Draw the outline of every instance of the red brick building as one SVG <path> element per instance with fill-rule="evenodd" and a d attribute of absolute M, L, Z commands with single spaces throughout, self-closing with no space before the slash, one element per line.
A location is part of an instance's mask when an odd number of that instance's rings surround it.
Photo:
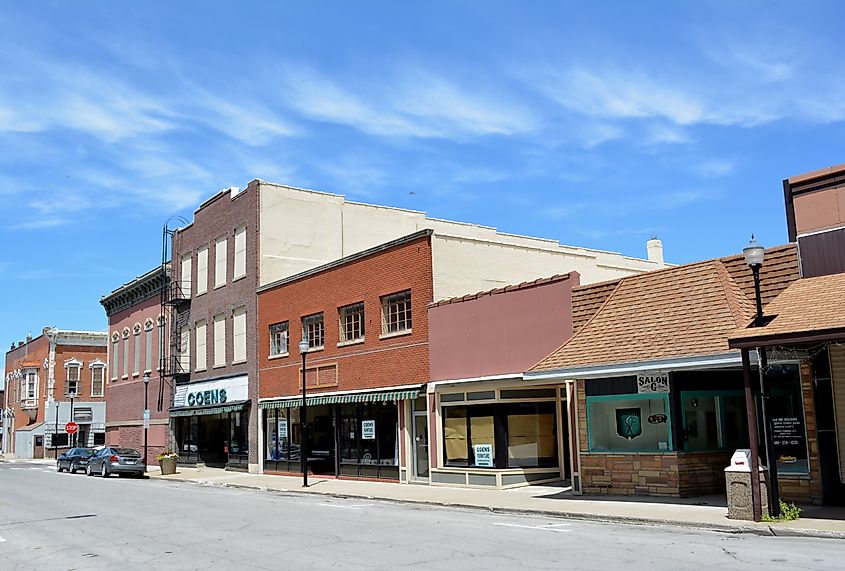
<path fill-rule="evenodd" d="M 169 281 L 169 266 L 159 266 L 114 290 L 100 300 L 108 316 L 109 334 L 108 380 L 105 391 L 106 407 L 106 437 L 108 444 L 144 450 L 144 379 L 148 378 L 148 407 L 150 411 L 147 463 L 153 462 L 157 454 L 170 446 L 168 410 L 172 392 L 170 382 L 160 375 L 160 352 L 166 337 L 165 318 L 161 310 L 161 292 Z"/>
<path fill-rule="evenodd" d="M 308 422 L 311 432 L 308 461 L 312 472 L 339 476 L 407 480 L 411 444 L 405 415 L 429 378 L 427 305 L 433 298 L 431 230 L 424 230 L 301 273 L 258 289 L 259 393 L 262 416 L 262 463 L 267 472 L 300 472 L 301 355 L 297 344 L 307 332 L 309 348 L 306 354 L 306 384 L 308 403 Z"/>
<path fill-rule="evenodd" d="M 106 333 L 62 330 L 47 327 L 35 339 L 30 336 L 11 347 L 6 354 L 5 377 L 7 407 L 4 431 L 4 451 L 25 458 L 43 458 L 71 445 L 92 446 L 105 443 L 105 405 L 104 398 L 106 360 Z M 63 426 L 72 419 L 79 424 L 79 433 L 69 439 Z"/>

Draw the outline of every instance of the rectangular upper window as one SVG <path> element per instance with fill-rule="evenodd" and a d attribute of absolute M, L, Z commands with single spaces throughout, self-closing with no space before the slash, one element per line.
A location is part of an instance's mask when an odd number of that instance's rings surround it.
<path fill-rule="evenodd" d="M 270 325 L 270 356 L 282 355 L 286 355 L 290 352 L 288 346 L 289 340 L 289 322 L 287 321 Z"/>
<path fill-rule="evenodd" d="M 246 275 L 246 226 L 241 226 L 235 230 L 234 243 L 234 258 L 233 279 L 237 279 Z"/>
<path fill-rule="evenodd" d="M 404 332 L 412 330 L 411 294 L 411 290 L 405 291 L 385 296 L 381 298 L 382 310 L 382 334 L 388 334 Z"/>
<path fill-rule="evenodd" d="M 182 297 L 187 298 L 191 298 L 192 268 L 192 259 L 191 254 L 187 254 L 181 259 L 180 278 L 180 286 Z"/>
<path fill-rule="evenodd" d="M 112 350 L 110 356 L 112 360 L 112 379 L 115 380 L 118 378 L 119 374 L 119 357 L 118 359 L 119 341 L 117 337 L 113 337 L 112 344 Z"/>
<path fill-rule="evenodd" d="M 67 380 L 65 384 L 65 396 L 69 396 L 71 395 L 76 396 L 81 393 L 80 388 L 81 383 L 80 380 L 80 371 L 81 367 L 77 364 L 75 365 L 69 365 L 66 370 Z"/>
<path fill-rule="evenodd" d="M 141 329 L 136 329 L 133 335 L 133 374 L 138 375 L 140 372 L 140 358 L 141 352 L 140 337 Z"/>
<path fill-rule="evenodd" d="M 214 288 L 223 287 L 226 283 L 227 275 L 227 236 L 222 236 L 216 240 L 215 247 L 215 277 Z"/>
<path fill-rule="evenodd" d="M 242 307 L 233 311 L 233 362 L 238 363 L 246 360 L 246 309 Z"/>
<path fill-rule="evenodd" d="M 225 315 L 219 314 L 214 317 L 214 325 L 213 329 L 214 339 L 214 352 L 213 363 L 215 367 L 225 366 L 226 362 L 226 322 Z"/>
<path fill-rule="evenodd" d="M 302 318 L 303 330 L 307 336 L 309 349 L 321 349 L 324 345 L 324 318 L 323 313 L 319 313 Z"/>
<path fill-rule="evenodd" d="M 92 380 L 91 389 L 91 397 L 103 397 L 104 377 L 105 366 L 92 366 L 91 369 Z"/>
<path fill-rule="evenodd" d="M 339 337 L 341 342 L 349 342 L 359 340 L 363 340 L 365 336 L 364 303 L 362 302 L 342 307 L 338 310 L 339 316 Z"/>
<path fill-rule="evenodd" d="M 208 246 L 204 246 L 198 250 L 197 257 L 197 295 L 202 294 L 206 292 L 208 288 Z"/>
<path fill-rule="evenodd" d="M 206 322 L 203 320 L 196 323 L 195 332 L 195 342 L 196 350 L 195 371 L 202 371 L 206 369 L 207 365 L 207 329 Z"/>
<path fill-rule="evenodd" d="M 183 327 L 180 332 L 179 340 L 178 373 L 190 373 L 190 331 L 188 327 Z"/>

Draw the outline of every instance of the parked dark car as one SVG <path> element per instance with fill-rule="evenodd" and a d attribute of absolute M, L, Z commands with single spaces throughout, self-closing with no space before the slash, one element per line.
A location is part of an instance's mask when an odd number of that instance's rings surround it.
<path fill-rule="evenodd" d="M 104 447 L 96 452 L 89 460 L 86 469 L 86 474 L 90 476 L 97 474 L 103 477 L 107 477 L 113 474 L 117 474 L 121 476 L 128 475 L 133 475 L 139 477 L 143 477 L 145 470 L 145 465 L 141 454 L 136 450 L 130 448 L 112 447 Z"/>
<path fill-rule="evenodd" d="M 95 450 L 91 448 L 71 448 L 60 455 L 57 459 L 57 471 L 61 472 L 65 470 L 75 474 L 80 469 L 85 470 L 89 461 L 90 457 L 94 455 Z"/>

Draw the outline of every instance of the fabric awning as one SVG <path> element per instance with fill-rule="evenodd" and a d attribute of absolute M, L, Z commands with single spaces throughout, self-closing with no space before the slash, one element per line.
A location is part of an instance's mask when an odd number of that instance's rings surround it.
<path fill-rule="evenodd" d="M 413 389 L 349 394 L 322 395 L 306 396 L 308 406 L 326 404 L 338 404 L 395 401 L 414 399 L 420 395 L 422 389 L 420 387 Z M 302 405 L 302 398 L 292 397 L 288 398 L 261 402 L 258 406 L 263 409 L 298 408 Z"/>
<path fill-rule="evenodd" d="M 242 410 L 249 404 L 248 400 L 215 405 L 199 407 L 190 407 L 170 409 L 169 413 L 171 417 L 179 417 L 207 415 L 235 412 Z"/>

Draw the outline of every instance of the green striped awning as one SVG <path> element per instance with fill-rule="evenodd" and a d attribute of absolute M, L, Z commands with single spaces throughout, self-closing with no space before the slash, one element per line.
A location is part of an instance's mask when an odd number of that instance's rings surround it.
<path fill-rule="evenodd" d="M 326 404 L 338 404 L 393 401 L 398 401 L 418 398 L 421 392 L 421 388 L 413 389 L 364 393 L 306 396 L 308 406 Z M 259 408 L 266 409 L 297 408 L 302 406 L 302 398 L 293 397 L 282 399 L 259 402 Z"/>
<path fill-rule="evenodd" d="M 206 415 L 219 414 L 223 413 L 236 412 L 242 410 L 248 405 L 249 401 L 240 401 L 225 404 L 200 407 L 184 408 L 174 408 L 170 409 L 169 413 L 171 417 L 180 417 Z"/>

